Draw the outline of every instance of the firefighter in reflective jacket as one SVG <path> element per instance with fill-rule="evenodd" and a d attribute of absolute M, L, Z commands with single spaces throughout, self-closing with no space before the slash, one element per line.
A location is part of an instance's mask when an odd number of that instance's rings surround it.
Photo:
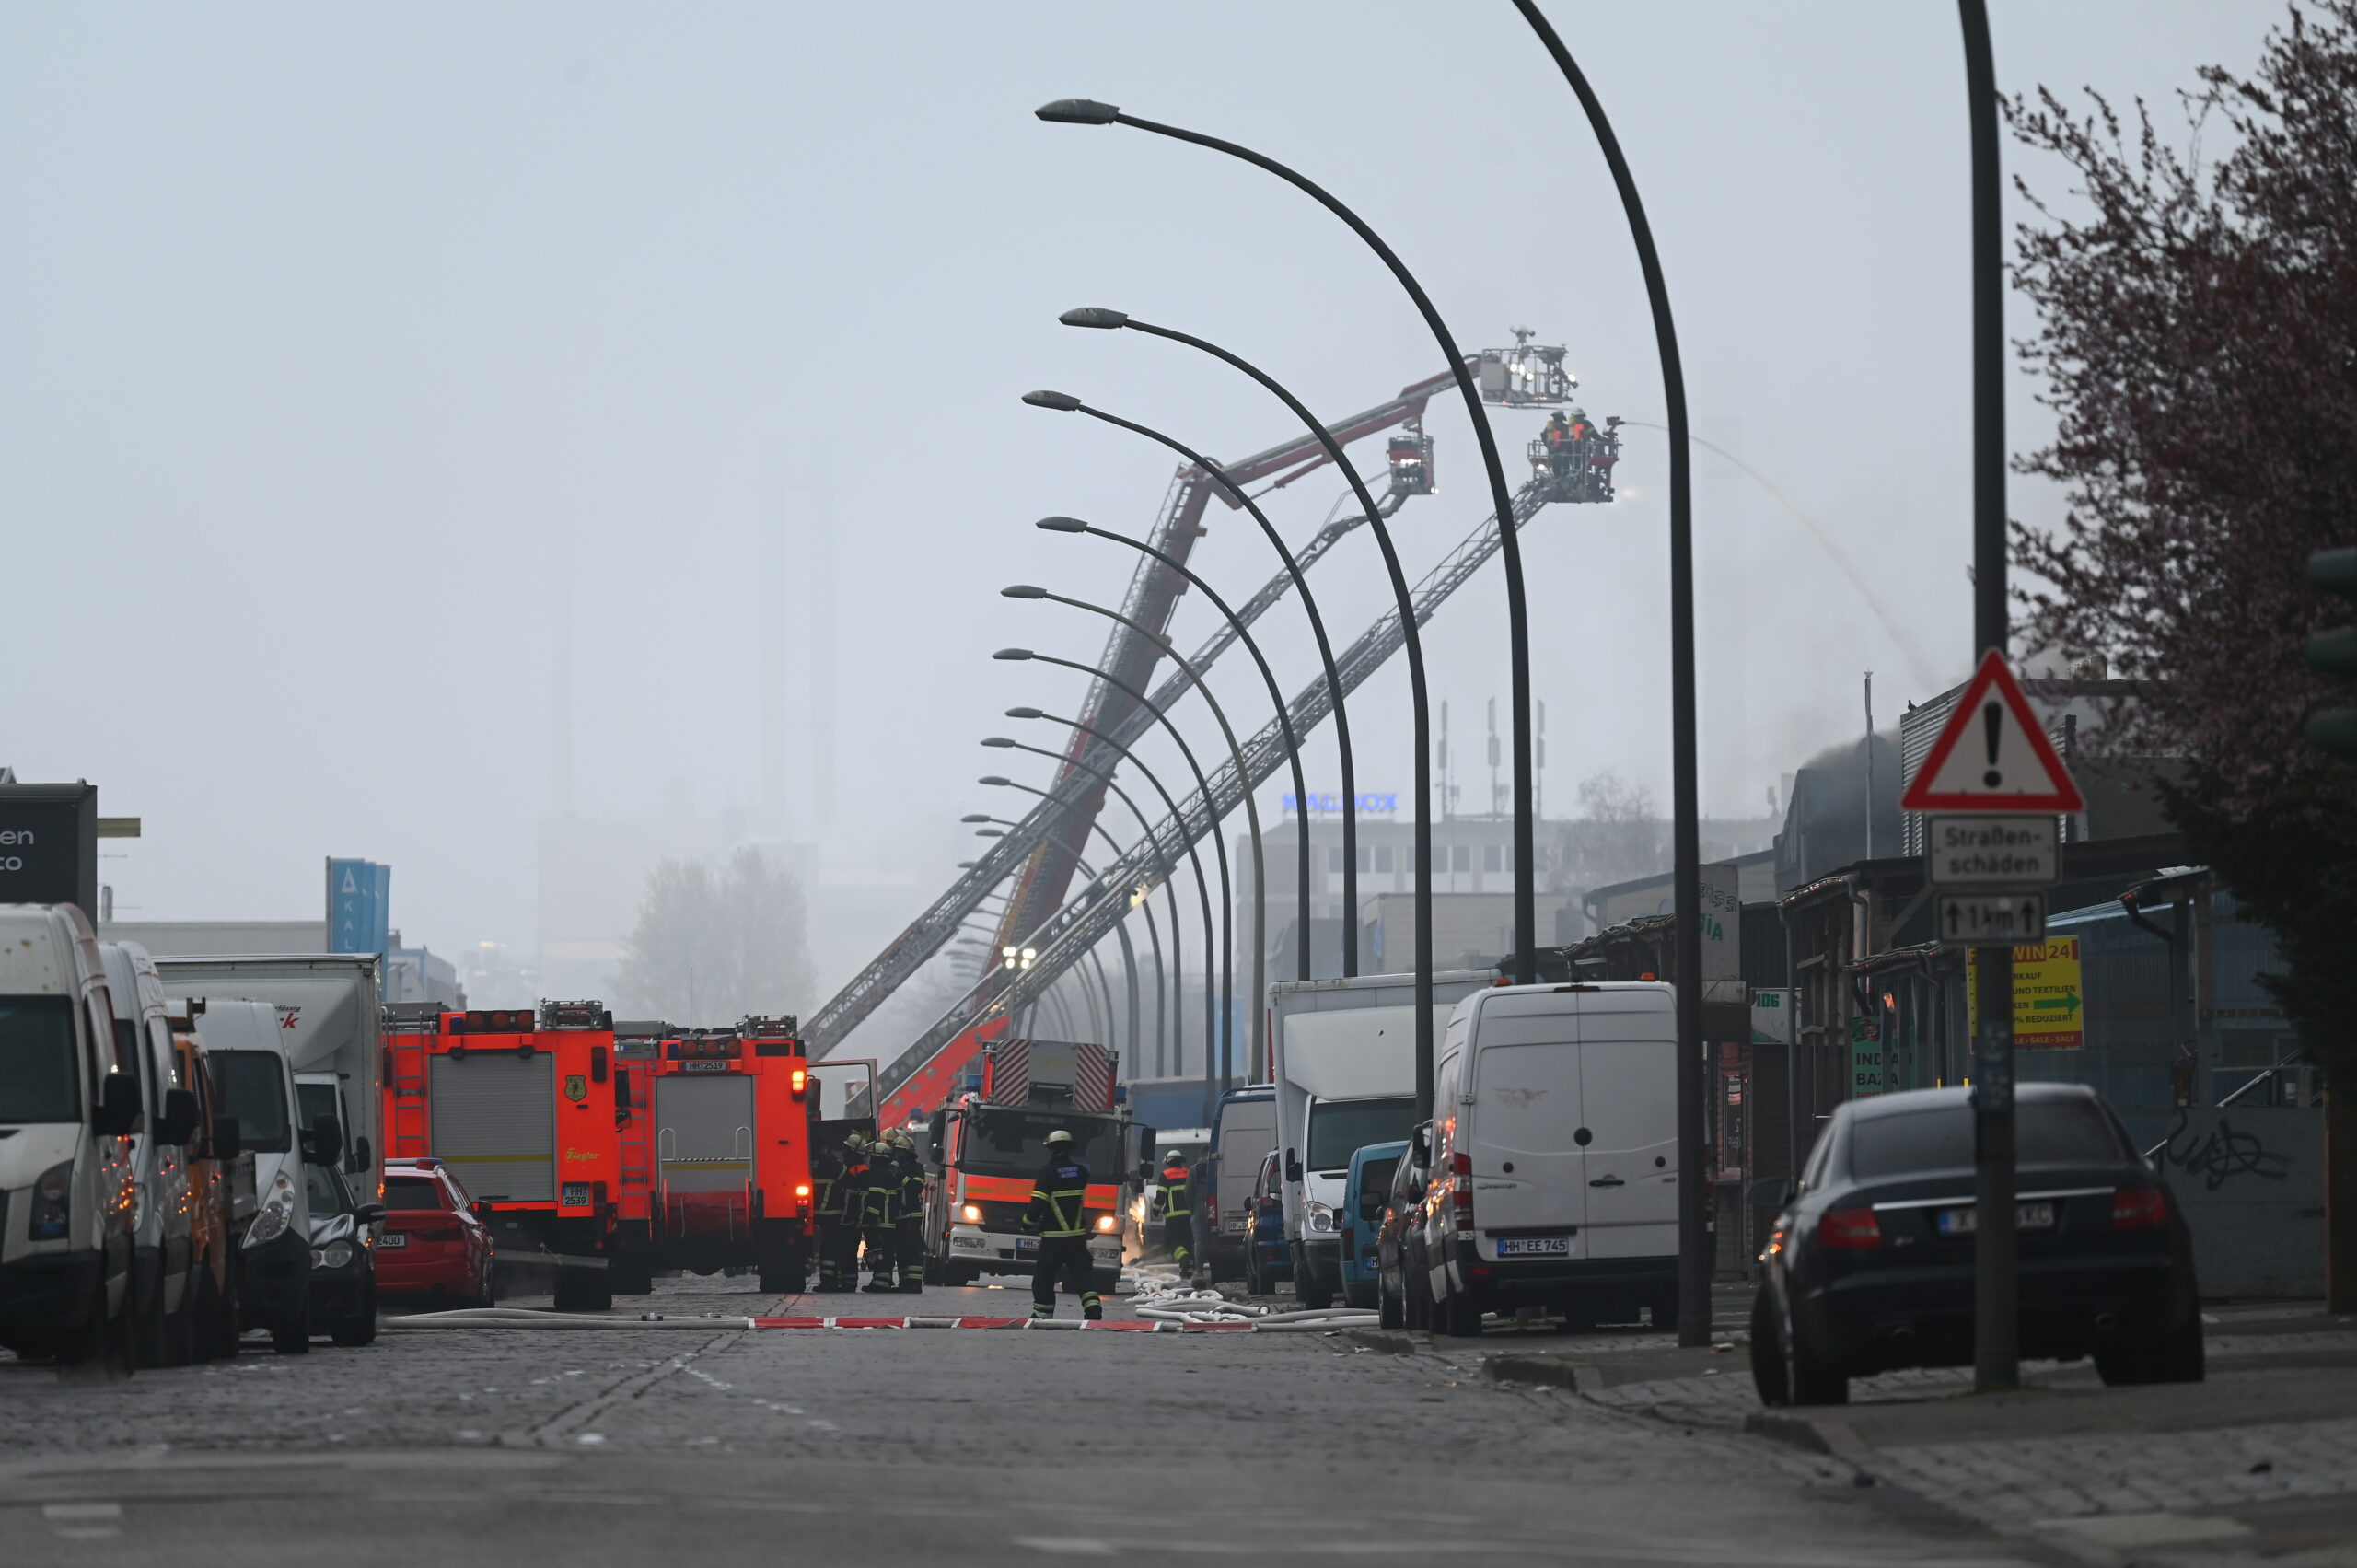
<path fill-rule="evenodd" d="M 887 1132 L 886 1139 L 892 1146 L 900 1180 L 895 1213 L 895 1247 L 899 1289 L 904 1293 L 922 1293 L 925 1254 L 924 1229 L 924 1173 L 909 1132 L 897 1127 Z"/>
<path fill-rule="evenodd" d="M 1037 1177 L 1024 1224 L 1039 1237 L 1033 1283 L 1033 1319 L 1044 1319 L 1055 1317 L 1055 1293 L 1060 1280 L 1066 1281 L 1080 1296 L 1085 1320 L 1102 1319 L 1101 1300 L 1093 1284 L 1086 1195 L 1091 1179 L 1088 1167 L 1074 1155 L 1071 1133 L 1058 1129 L 1045 1138 L 1048 1159 Z"/>
<path fill-rule="evenodd" d="M 883 1135 L 868 1144 L 861 1223 L 861 1228 L 870 1276 L 867 1292 L 896 1292 L 897 1225 L 901 1194 L 901 1172 L 892 1146 Z"/>
<path fill-rule="evenodd" d="M 1188 1273 L 1192 1237 L 1191 1207 L 1189 1193 L 1190 1172 L 1180 1150 L 1167 1150 L 1155 1202 L 1155 1216 L 1162 1225 L 1164 1245 L 1171 1254 L 1182 1277 Z"/>
<path fill-rule="evenodd" d="M 817 1218 L 819 1229 L 820 1292 L 838 1293 L 856 1288 L 860 1217 L 865 1200 L 866 1171 L 864 1138 L 854 1131 L 839 1148 L 826 1150 L 827 1165 L 813 1176 L 818 1194 Z"/>

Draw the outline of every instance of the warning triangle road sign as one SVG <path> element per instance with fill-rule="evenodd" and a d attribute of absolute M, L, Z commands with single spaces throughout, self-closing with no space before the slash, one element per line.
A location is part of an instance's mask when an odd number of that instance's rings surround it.
<path fill-rule="evenodd" d="M 2005 811 L 2070 813 L 2084 810 L 2084 797 L 2030 709 L 2003 655 L 1993 650 L 1987 654 L 1900 800 L 1902 811 Z"/>

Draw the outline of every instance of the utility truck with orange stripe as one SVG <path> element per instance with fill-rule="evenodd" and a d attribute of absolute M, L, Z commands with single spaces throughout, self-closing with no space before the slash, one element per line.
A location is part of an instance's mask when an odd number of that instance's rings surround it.
<path fill-rule="evenodd" d="M 1092 1271 L 1097 1290 L 1111 1292 L 1122 1263 L 1122 1216 L 1144 1172 L 1136 1150 L 1153 1138 L 1152 1129 L 1134 1130 L 1115 1085 L 1115 1059 L 1103 1047 L 1088 1043 L 1015 1039 L 986 1046 L 958 1092 L 932 1116 L 926 1137 L 926 1280 L 935 1284 L 968 1284 L 985 1273 L 1029 1275 L 1036 1265 L 1038 1239 L 1023 1225 L 1037 1174 L 1047 1161 L 1046 1136 L 1059 1129 L 1072 1134 L 1074 1154 L 1092 1172 L 1083 1205 L 1089 1220 Z"/>

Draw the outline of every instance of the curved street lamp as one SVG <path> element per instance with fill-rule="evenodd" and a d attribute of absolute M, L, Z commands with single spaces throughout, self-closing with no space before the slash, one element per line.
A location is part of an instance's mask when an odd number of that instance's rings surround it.
<path fill-rule="evenodd" d="M 1129 1008 L 1130 1036 L 1132 1057 L 1139 1043 L 1138 1015 L 1139 985 L 1134 956 L 1125 931 L 1117 925 L 1122 947 Z M 1105 1005 L 1105 1027 L 1109 1040 L 1114 1014 L 1112 992 L 1101 959 L 1093 947 L 1086 953 L 1095 971 Z M 1025 824 L 976 812 L 960 819 L 964 822 L 988 822 L 1008 830 L 1020 830 Z M 1098 874 L 1083 857 L 1074 854 L 1075 865 L 1085 877 L 1093 883 L 1099 879 Z M 1067 812 L 1074 808 L 1042 792 L 1035 792 Z M 1120 846 L 1099 828 L 1096 829 L 1119 855 Z"/>
<path fill-rule="evenodd" d="M 1690 479 L 1687 406 L 1681 361 L 1663 272 L 1639 192 L 1620 145 L 1597 97 L 1551 25 L 1532 0 L 1514 0 L 1581 103 L 1613 177 L 1641 262 L 1656 338 L 1669 430 L 1671 683 L 1673 745 L 1673 944 L 1677 988 L 1678 1161 L 1684 1179 L 1679 1191 L 1678 1334 L 1681 1346 L 1700 1346 L 1710 1339 L 1713 1243 L 1709 1233 L 1703 1128 L 1706 1091 L 1702 1056 L 1699 763 Z M 2003 613 L 2002 540 L 1999 544 L 1996 598 L 2001 626 Z M 2003 447 L 1997 451 L 1999 528 L 2002 533 Z M 2003 1217 L 2014 1213 L 2010 1201 L 1981 1211 Z M 1516 767 L 1525 757 L 1518 720 Z M 2002 356 L 2001 337 L 1989 350 Z"/>
<path fill-rule="evenodd" d="M 1153 1011 L 1155 1025 L 1157 1062 L 1165 1055 L 1167 1038 L 1165 1033 L 1166 974 L 1161 943 L 1150 900 L 1143 894 L 1132 902 L 1145 915 L 1155 971 L 1155 1000 Z M 1124 946 L 1125 963 L 1130 967 L 1132 986 L 1132 1033 L 1134 1061 L 1143 1063 L 1143 1038 L 1137 1022 L 1138 994 L 1134 959 L 1124 923 L 1117 923 L 1116 929 Z M 983 775 L 977 782 L 987 787 L 1005 787 L 1032 795 L 1065 811 L 1074 813 L 1077 808 L 1048 792 L 1000 775 Z M 1123 852 L 1102 824 L 1092 819 L 1088 825 L 1102 839 L 1117 859 Z M 1167 886 L 1169 868 L 1156 858 Z"/>
<path fill-rule="evenodd" d="M 1321 614 L 1297 560 L 1255 500 L 1214 461 L 1164 433 L 1093 407 L 1079 399 L 1059 392 L 1037 391 L 1024 395 L 1025 403 L 1062 412 L 1075 412 L 1143 436 L 1169 448 L 1218 482 L 1252 517 L 1280 558 L 1300 598 L 1317 645 L 1335 724 L 1342 791 L 1343 907 L 1347 915 L 1341 923 L 1341 972 L 1345 979 L 1358 974 L 1357 905 L 1357 800 L 1353 751 L 1350 736 L 1346 697 Z M 1308 807 L 1296 761 L 1295 772 L 1299 822 L 1306 854 Z M 1304 891 L 1304 920 L 1307 919 L 1307 893 Z"/>
<path fill-rule="evenodd" d="M 1141 322 L 1120 311 L 1089 306 L 1067 311 L 1058 319 L 1067 325 L 1104 330 L 1131 327 L 1193 346 L 1244 372 L 1285 403 L 1314 436 L 1346 480 L 1365 517 L 1382 555 L 1401 625 L 1411 692 L 1414 789 L 1418 805 L 1412 826 L 1414 891 L 1411 916 L 1414 953 L 1415 1052 L 1417 1121 L 1431 1119 L 1434 1052 L 1432 975 L 1431 829 L 1432 797 L 1430 712 L 1420 630 L 1411 593 L 1390 533 L 1372 496 L 1329 431 L 1294 394 L 1256 366 L 1227 350 L 1190 335 Z M 1079 406 L 1068 394 L 1034 392 L 1028 401 L 1056 399 Z M 1511 534 L 1511 508 L 1500 514 L 1502 534 Z M 1354 906 L 1346 911 L 1346 920 L 1354 925 L 1359 913 Z M 1042 406 L 1062 407 L 1062 402 L 1042 402 Z"/>
<path fill-rule="evenodd" d="M 1263 679 L 1285 741 L 1297 802 L 1306 802 L 1307 794 L 1299 759 L 1298 740 L 1282 691 L 1258 644 L 1232 607 L 1202 577 L 1176 558 L 1147 542 L 1067 517 L 1051 517 L 1039 520 L 1034 527 L 1045 531 L 1091 536 L 1117 542 L 1156 559 L 1198 588 L 1227 621 L 1248 650 Z M 1298 836 L 1297 870 L 1300 919 L 1296 922 L 1298 979 L 1306 981 L 1312 977 L 1307 920 L 1310 896 L 1310 858 L 1304 807 L 1304 830 Z M 1259 1032 L 1256 1028 L 1251 1054 L 1253 1081 L 1259 1081 Z M 1265 921 L 1265 897 L 1258 900 L 1261 918 Z M 1239 780 L 1248 794 L 1250 783 L 1242 779 L 1239 755 Z M 1266 926 L 1258 935 L 1265 947 Z"/>
<path fill-rule="evenodd" d="M 1173 1075 L 1183 1074 L 1183 1027 L 1182 1007 L 1183 965 L 1182 926 L 1175 889 L 1175 865 L 1163 858 L 1164 888 L 1173 928 L 1171 970 L 1173 977 L 1171 1005 L 1174 1055 L 1170 1063 Z M 1059 753 L 1002 737 L 993 737 L 983 743 L 1029 752 L 1098 778 L 1137 819 L 1144 842 L 1155 843 L 1152 826 L 1132 797 L 1114 781 L 1111 772 Z M 1006 709 L 1006 717 L 1051 720 L 1097 738 L 1137 770 L 1164 801 L 1173 821 L 1180 819 L 1176 802 L 1155 774 L 1128 749 L 1079 721 L 1057 718 L 1033 706 Z M 1215 963 L 1209 882 L 1192 842 L 1184 846 L 1194 873 L 1203 923 L 1206 958 L 1205 1058 L 1209 1063 L 1213 1032 L 1211 976 Z M 1157 1076 L 1164 1064 L 1157 1056 Z"/>
<path fill-rule="evenodd" d="M 1205 803 L 1215 863 L 1220 874 L 1220 941 L 1214 947 L 1207 941 L 1205 1012 L 1205 1125 L 1212 1112 L 1211 1092 L 1213 1059 L 1223 1056 L 1215 1043 L 1223 1038 L 1214 1022 L 1210 978 L 1216 961 L 1223 1009 L 1232 1001 L 1233 964 L 1231 924 L 1233 901 L 1224 835 L 1213 809 L 1209 782 L 1182 734 L 1167 715 L 1148 695 L 1108 670 L 1022 648 L 997 650 L 992 657 L 1004 661 L 1036 661 L 1062 667 L 1102 680 L 1129 696 L 1153 715 L 1173 739 L 1195 778 Z M 1130 749 L 1114 747 L 1144 773 L 1147 771 Z M 1190 857 L 1195 864 L 1199 887 L 1202 887 L 1201 862 L 1190 842 Z M 1184 822 L 1174 802 L 1170 803 L 1174 822 Z M 1109 738 L 1099 733 L 1097 738 L 1111 746 Z M 1007 739 L 1008 747 L 1020 744 Z"/>
<path fill-rule="evenodd" d="M 1213 715 L 1225 741 L 1237 776 L 1252 854 L 1255 940 L 1251 948 L 1249 1026 L 1258 1036 L 1265 1005 L 1266 885 L 1264 842 L 1254 794 L 1237 737 L 1202 674 L 1169 640 L 1124 612 L 1027 584 L 1016 584 L 1001 590 L 1004 598 L 1053 602 L 1096 614 L 1125 626 L 1160 648 L 1187 677 Z M 1226 1088 L 1233 1071 L 1233 1025 L 1232 993 L 1223 993 L 1222 1087 Z M 1213 801 L 1206 783 L 1206 805 L 1209 809 Z"/>
<path fill-rule="evenodd" d="M 1522 984 L 1536 981 L 1535 838 L 1530 672 L 1523 565 L 1513 517 L 1511 494 L 1480 395 L 1463 354 L 1425 291 L 1389 246 L 1347 205 L 1305 176 L 1269 157 L 1232 142 L 1122 113 L 1116 106 L 1085 99 L 1055 100 L 1034 112 L 1044 122 L 1098 125 L 1118 123 L 1222 152 L 1278 176 L 1318 201 L 1342 221 L 1381 259 L 1414 304 L 1441 349 L 1467 407 L 1492 494 L 1507 597 L 1511 686 L 1515 890 L 1515 980 Z M 1426 1083 L 1418 1097 L 1426 1115 L 1431 1114 L 1427 1061 Z"/>

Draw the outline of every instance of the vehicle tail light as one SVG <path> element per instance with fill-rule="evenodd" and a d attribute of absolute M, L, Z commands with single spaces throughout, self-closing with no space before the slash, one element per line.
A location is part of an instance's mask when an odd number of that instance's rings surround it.
<path fill-rule="evenodd" d="M 1355 1261 L 1354 1230 L 1345 1226 L 1341 1235 L 1341 1260 L 1345 1262 Z"/>
<path fill-rule="evenodd" d="M 1472 1184 L 1472 1170 L 1469 1154 L 1458 1152 L 1452 1155 L 1452 1173 L 1451 1192 L 1455 1229 L 1461 1233 L 1469 1233 L 1475 1229 Z"/>
<path fill-rule="evenodd" d="M 1863 1249 L 1879 1248 L 1883 1239 L 1878 1220 L 1873 1209 L 1862 1208 L 1829 1210 L 1819 1223 L 1817 1239 L 1820 1246 L 1830 1249 Z"/>
<path fill-rule="evenodd" d="M 1216 1192 L 1206 1192 L 1204 1202 L 1207 1222 L 1215 1227 L 1219 1219 L 1219 1207 Z"/>
<path fill-rule="evenodd" d="M 2166 1195 L 2160 1188 L 2119 1188 L 2114 1194 L 2110 1223 L 2115 1230 L 2150 1227 L 2165 1223 L 2168 1214 Z"/>
<path fill-rule="evenodd" d="M 790 1088 L 793 1098 L 799 1100 L 806 1098 L 807 1084 L 807 1070 L 802 1067 L 795 1067 L 790 1073 Z"/>

